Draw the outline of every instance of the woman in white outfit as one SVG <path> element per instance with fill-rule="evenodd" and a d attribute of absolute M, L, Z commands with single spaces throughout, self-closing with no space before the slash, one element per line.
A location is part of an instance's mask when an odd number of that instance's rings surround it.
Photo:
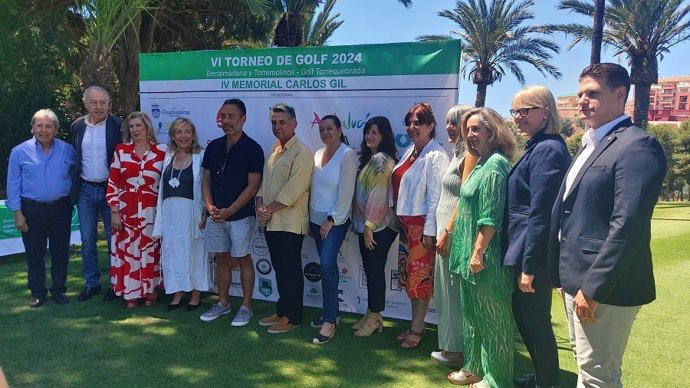
<path fill-rule="evenodd" d="M 201 192 L 203 150 L 199 144 L 198 137 L 194 124 L 187 118 L 179 117 L 172 122 L 169 129 L 169 149 L 165 157 L 162 171 L 153 236 L 161 239 L 161 265 L 165 290 L 167 294 L 174 294 L 168 306 L 168 311 L 174 310 L 180 307 L 185 292 L 193 292 L 187 306 L 187 310 L 195 310 L 200 304 L 200 292 L 209 290 L 209 262 L 205 254 L 202 230 L 206 221 Z"/>

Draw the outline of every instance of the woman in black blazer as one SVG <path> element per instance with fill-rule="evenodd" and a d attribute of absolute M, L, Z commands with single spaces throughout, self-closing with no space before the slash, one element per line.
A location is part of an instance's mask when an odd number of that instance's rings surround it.
<path fill-rule="evenodd" d="M 516 385 L 523 387 L 559 386 L 559 367 L 557 349 L 551 321 L 552 286 L 549 279 L 546 262 L 551 211 L 562 181 L 571 161 L 566 145 L 559 133 L 559 118 L 554 97 L 545 86 L 533 86 L 520 91 L 513 97 L 511 113 L 520 134 L 528 138 L 524 154 L 515 165 L 508 176 L 508 195 L 504 231 L 508 235 L 503 240 L 507 246 L 503 264 L 514 268 L 517 288 L 513 294 L 512 307 L 518 329 L 531 356 L 535 374 L 516 379 Z"/>

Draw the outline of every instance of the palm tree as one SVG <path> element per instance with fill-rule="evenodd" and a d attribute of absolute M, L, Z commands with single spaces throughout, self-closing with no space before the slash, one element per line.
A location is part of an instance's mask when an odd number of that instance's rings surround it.
<path fill-rule="evenodd" d="M 314 13 L 307 13 L 305 16 L 305 24 L 307 27 L 304 32 L 303 42 L 305 46 L 320 46 L 325 44 L 335 31 L 345 20 L 338 20 L 340 13 L 338 13 L 331 15 L 332 12 L 337 0 L 326 0 L 321 11 L 319 13 L 314 20 Z"/>
<path fill-rule="evenodd" d="M 627 53 L 630 69 L 631 82 L 634 86 L 634 122 L 642 128 L 646 128 L 649 105 L 650 86 L 658 82 L 658 61 L 663 59 L 663 54 L 668 53 L 672 47 L 690 38 L 690 19 L 686 17 L 690 12 L 690 5 L 683 5 L 683 0 L 610 0 L 605 12 L 603 42 L 617 49 L 616 54 Z M 550 28 L 574 35 L 570 48 L 579 42 L 591 40 L 593 28 L 580 24 L 551 25 Z M 591 3 L 575 0 L 563 0 L 557 7 L 584 15 L 593 15 L 593 7 Z"/>
<path fill-rule="evenodd" d="M 492 0 L 489 5 L 486 0 L 458 0 L 454 10 L 440 10 L 437 15 L 454 21 L 459 27 L 460 31 L 451 31 L 449 35 L 426 35 L 416 38 L 423 41 L 450 39 L 457 35 L 462 41 L 464 62 L 463 73 L 470 71 L 468 75 L 477 87 L 475 106 L 480 107 L 485 105 L 487 86 L 501 80 L 506 73 L 506 69 L 517 78 L 520 83 L 525 84 L 525 77 L 519 66 L 521 62 L 530 64 L 545 76 L 549 74 L 558 80 L 561 75 L 557 68 L 550 64 L 551 52 L 558 53 L 560 47 L 554 42 L 539 36 L 542 30 L 539 26 L 522 26 L 524 22 L 534 18 L 530 8 L 535 4 L 535 0 L 527 0 L 517 3 L 513 0 Z"/>
<path fill-rule="evenodd" d="M 603 35 L 605 4 L 605 0 L 594 0 L 593 26 L 592 41 L 590 60 L 590 64 L 596 64 L 601 62 L 601 51 Z"/>
<path fill-rule="evenodd" d="M 275 29 L 274 44 L 280 47 L 296 47 L 304 45 L 304 40 L 306 24 L 306 20 L 305 15 L 309 13 L 313 14 L 321 2 L 321 0 L 274 0 L 274 5 L 279 9 L 284 10 Z"/>

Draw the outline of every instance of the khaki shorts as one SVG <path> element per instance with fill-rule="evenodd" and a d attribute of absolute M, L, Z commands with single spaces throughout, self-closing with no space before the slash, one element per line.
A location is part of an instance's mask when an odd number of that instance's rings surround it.
<path fill-rule="evenodd" d="M 238 220 L 231 221 L 215 222 L 208 218 L 204 231 L 204 241 L 207 252 L 212 253 L 229 252 L 231 257 L 242 257 L 250 255 L 252 236 L 255 223 L 255 217 L 251 216 Z"/>

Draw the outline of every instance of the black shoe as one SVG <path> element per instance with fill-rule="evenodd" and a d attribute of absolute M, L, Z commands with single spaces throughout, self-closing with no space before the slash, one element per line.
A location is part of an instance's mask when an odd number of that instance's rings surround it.
<path fill-rule="evenodd" d="M 85 301 L 92 298 L 92 297 L 97 294 L 101 291 L 101 287 L 102 286 L 98 285 L 94 287 L 85 286 L 82 292 L 77 297 L 78 301 Z"/>
<path fill-rule="evenodd" d="M 189 311 L 193 311 L 199 308 L 201 304 L 201 302 L 200 302 L 196 304 L 192 304 L 188 303 L 186 306 L 186 310 Z"/>
<path fill-rule="evenodd" d="M 53 295 L 52 294 L 52 298 L 55 303 L 59 305 L 63 305 L 69 303 L 69 298 L 65 295 L 66 294 L 61 292 Z"/>
<path fill-rule="evenodd" d="M 105 293 L 103 299 L 105 301 L 111 301 L 119 298 L 118 297 L 112 288 L 108 288 L 108 289 Z"/>
<path fill-rule="evenodd" d="M 536 376 L 533 374 L 527 374 L 514 378 L 514 383 L 517 387 L 522 388 L 535 388 L 537 384 L 536 383 Z"/>
<path fill-rule="evenodd" d="M 175 310 L 176 310 L 182 307 L 182 303 L 180 302 L 176 303 L 178 304 L 168 304 L 167 307 L 167 311 L 169 312 Z"/>
<path fill-rule="evenodd" d="M 31 308 L 36 308 L 42 306 L 45 301 L 45 297 L 38 297 L 32 296 L 29 298 L 28 305 Z"/>

